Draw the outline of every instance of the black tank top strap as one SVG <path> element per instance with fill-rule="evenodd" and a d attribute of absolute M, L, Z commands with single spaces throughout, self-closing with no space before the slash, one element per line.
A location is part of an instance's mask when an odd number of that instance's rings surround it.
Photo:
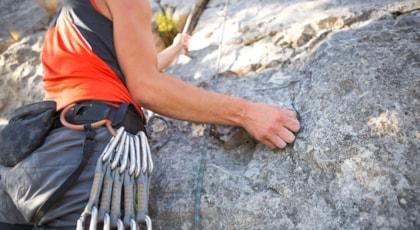
<path fill-rule="evenodd" d="M 109 65 L 114 72 L 119 76 L 124 85 L 126 85 L 126 81 L 124 76 L 118 63 L 114 44 L 113 33 L 113 28 L 112 21 L 110 20 L 95 9 L 94 4 L 89 0 L 65 0 L 62 8 L 61 13 L 68 13 L 73 21 L 74 26 L 75 25 L 82 36 L 90 46 L 95 54 L 102 59 L 105 63 Z"/>

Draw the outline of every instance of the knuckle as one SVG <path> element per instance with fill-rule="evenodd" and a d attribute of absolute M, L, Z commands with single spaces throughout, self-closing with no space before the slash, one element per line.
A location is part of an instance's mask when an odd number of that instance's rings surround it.
<path fill-rule="evenodd" d="M 292 135 L 288 138 L 287 142 L 289 143 L 293 143 L 295 139 L 295 137 L 296 136 Z"/>
<path fill-rule="evenodd" d="M 281 148 L 285 148 L 287 146 L 286 142 L 283 141 L 281 144 Z"/>
<path fill-rule="evenodd" d="M 295 134 L 294 136 L 293 134 L 291 137 L 291 142 L 294 142 L 296 138 Z"/>
<path fill-rule="evenodd" d="M 261 133 L 257 134 L 255 136 L 257 140 L 261 141 L 266 139 L 266 138 L 265 134 Z"/>

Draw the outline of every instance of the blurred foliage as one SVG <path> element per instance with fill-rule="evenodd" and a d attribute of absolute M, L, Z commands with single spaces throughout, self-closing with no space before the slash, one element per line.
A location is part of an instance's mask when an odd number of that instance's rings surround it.
<path fill-rule="evenodd" d="M 11 39 L 14 42 L 16 42 L 20 40 L 21 39 L 21 35 L 20 34 L 16 29 L 14 26 L 10 26 L 8 31 Z"/>
<path fill-rule="evenodd" d="M 160 12 L 156 14 L 155 19 L 157 30 L 164 43 L 166 47 L 171 45 L 173 40 L 178 33 L 176 26 L 176 23 L 168 16 L 164 12 Z"/>
<path fill-rule="evenodd" d="M 59 7 L 59 3 L 58 0 L 37 0 L 38 5 L 47 12 L 50 17 L 52 17 L 57 11 Z"/>

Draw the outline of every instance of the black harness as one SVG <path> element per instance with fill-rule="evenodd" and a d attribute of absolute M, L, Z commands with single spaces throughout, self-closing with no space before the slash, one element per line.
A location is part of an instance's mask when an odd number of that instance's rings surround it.
<path fill-rule="evenodd" d="M 74 171 L 51 196 L 36 212 L 31 221 L 35 225 L 8 224 L 4 223 L 0 223 L 0 230 L 10 230 L 57 229 L 75 229 L 73 228 L 50 228 L 40 225 L 40 221 L 47 211 L 50 210 L 53 205 L 56 204 L 78 179 L 85 168 L 92 154 L 95 144 L 95 137 L 96 133 L 91 124 L 97 121 L 105 119 L 111 120 L 114 128 L 124 127 L 126 131 L 135 134 L 142 130 L 146 133 L 144 121 L 139 115 L 132 105 L 125 103 L 121 104 L 117 107 L 100 101 L 86 101 L 77 104 L 69 110 L 65 117 L 68 122 L 78 125 L 83 125 L 86 134 L 83 144 L 82 158 L 78 166 Z M 57 119 L 53 128 L 59 128 L 63 126 L 59 120 Z"/>

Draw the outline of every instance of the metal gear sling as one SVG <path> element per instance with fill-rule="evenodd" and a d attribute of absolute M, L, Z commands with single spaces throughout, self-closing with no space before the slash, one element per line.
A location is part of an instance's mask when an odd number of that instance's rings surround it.
<path fill-rule="evenodd" d="M 153 170 L 153 162 L 149 145 L 144 127 L 132 128 L 139 125 L 133 124 L 133 116 L 127 116 L 130 110 L 128 110 L 128 104 L 123 104 L 117 108 L 112 112 L 113 107 L 109 105 L 99 102 L 89 102 L 86 104 L 71 105 L 65 108 L 61 114 L 60 119 L 63 126 L 72 129 L 86 132 L 86 137 L 83 150 L 84 160 L 93 146 L 95 133 L 94 129 L 105 125 L 113 136 L 106 146 L 97 161 L 93 183 L 88 202 L 83 212 L 77 222 L 77 229 L 81 230 L 89 228 L 90 230 L 97 229 L 98 226 L 103 226 L 103 229 L 109 229 L 113 228 L 122 229 L 138 229 L 140 224 L 145 224 L 148 229 L 152 230 L 152 223 L 148 213 L 148 207 L 150 180 L 151 174 Z M 70 123 L 66 118 L 69 111 L 76 112 L 83 108 L 84 117 L 78 116 L 78 120 L 85 120 L 91 117 L 96 117 L 100 114 L 108 114 L 101 117 L 97 118 L 95 122 L 87 124 Z M 120 127 L 115 131 L 113 127 L 118 123 Z M 92 110 L 89 115 L 89 109 Z M 59 189 L 62 190 L 63 186 Z"/>
<path fill-rule="evenodd" d="M 152 229 L 152 223 L 148 213 L 148 202 L 150 181 L 150 177 L 153 170 L 153 163 L 149 146 L 145 132 L 141 131 L 136 134 L 132 134 L 126 131 L 124 127 L 120 127 L 117 131 L 116 135 L 112 138 L 103 151 L 97 162 L 93 184 L 91 191 L 89 200 L 77 223 L 77 229 L 81 230 L 86 228 L 87 222 L 90 229 L 96 229 L 98 224 L 103 224 L 103 229 L 111 229 L 111 227 L 117 227 L 117 229 L 124 229 L 128 227 L 131 229 L 138 229 L 138 224 L 145 223 L 148 229 Z"/>

